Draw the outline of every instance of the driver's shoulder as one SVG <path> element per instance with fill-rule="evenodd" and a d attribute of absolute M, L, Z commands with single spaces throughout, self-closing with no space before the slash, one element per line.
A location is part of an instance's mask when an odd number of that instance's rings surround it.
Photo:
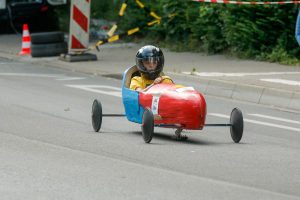
<path fill-rule="evenodd" d="M 136 81 L 141 81 L 142 79 L 143 78 L 139 76 L 135 76 L 133 77 L 132 77 L 131 81 L 135 80 Z"/>

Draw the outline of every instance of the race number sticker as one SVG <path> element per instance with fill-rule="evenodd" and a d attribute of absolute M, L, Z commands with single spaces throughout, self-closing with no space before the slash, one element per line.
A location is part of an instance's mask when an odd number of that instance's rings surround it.
<path fill-rule="evenodd" d="M 154 96 L 153 95 L 152 101 L 152 105 L 151 109 L 154 115 L 157 115 L 158 113 L 159 98 L 160 97 Z"/>

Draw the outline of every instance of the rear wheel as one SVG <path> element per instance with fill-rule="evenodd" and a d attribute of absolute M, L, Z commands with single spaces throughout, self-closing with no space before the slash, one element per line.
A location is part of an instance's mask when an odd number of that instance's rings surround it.
<path fill-rule="evenodd" d="M 97 132 L 100 130 L 102 122 L 102 106 L 100 102 L 96 99 L 95 99 L 92 106 L 92 123 L 94 131 Z"/>
<path fill-rule="evenodd" d="M 154 131 L 154 117 L 152 111 L 150 109 L 146 108 L 143 115 L 142 124 L 142 135 L 145 142 L 146 143 L 150 143 L 152 139 Z"/>
<path fill-rule="evenodd" d="M 239 143 L 243 135 L 243 131 L 244 125 L 242 112 L 238 108 L 234 108 L 231 113 L 230 119 L 230 123 L 233 125 L 230 127 L 230 131 L 232 139 L 235 143 Z"/>

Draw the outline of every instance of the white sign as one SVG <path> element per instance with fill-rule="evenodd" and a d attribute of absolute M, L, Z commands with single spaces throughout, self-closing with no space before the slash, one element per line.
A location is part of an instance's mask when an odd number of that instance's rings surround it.
<path fill-rule="evenodd" d="M 154 115 L 157 115 L 158 113 L 159 101 L 159 97 L 157 96 L 153 96 L 152 100 L 152 104 L 151 109 Z"/>
<path fill-rule="evenodd" d="M 6 0 L 0 0 L 0 9 L 5 9 L 6 7 Z"/>

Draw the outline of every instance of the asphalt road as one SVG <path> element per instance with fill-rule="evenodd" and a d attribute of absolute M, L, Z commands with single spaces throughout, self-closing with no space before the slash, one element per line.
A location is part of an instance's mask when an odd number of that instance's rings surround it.
<path fill-rule="evenodd" d="M 278 110 L 259 105 L 206 96 L 208 113 L 206 123 L 225 123 L 233 107 L 239 107 L 243 112 L 245 123 L 244 135 L 240 144 L 233 143 L 230 137 L 229 129 L 225 127 L 207 127 L 202 131 L 189 131 L 183 132 L 190 137 L 187 141 L 177 141 L 172 138 L 175 130 L 157 128 L 151 144 L 145 144 L 142 138 L 139 125 L 129 122 L 124 118 L 104 118 L 100 133 L 94 133 L 91 124 L 91 105 L 94 98 L 101 100 L 104 113 L 124 113 L 119 91 L 121 84 L 120 80 L 77 73 L 0 59 L 0 193 L 1 199 L 121 199 L 239 199 L 300 199 L 300 162 L 299 158 L 300 142 L 300 114 Z M 199 88 L 200 86 L 191 81 L 189 85 Z M 180 78 L 174 80 L 180 83 Z M 190 81 L 185 79 L 185 85 Z"/>

